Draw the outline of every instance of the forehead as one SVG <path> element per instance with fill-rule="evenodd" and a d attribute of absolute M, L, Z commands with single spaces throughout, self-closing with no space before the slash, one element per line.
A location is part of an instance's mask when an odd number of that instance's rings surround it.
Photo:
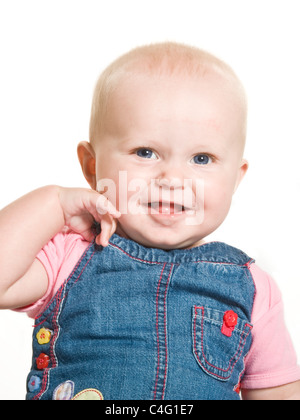
<path fill-rule="evenodd" d="M 209 73 L 202 77 L 186 77 L 177 75 L 172 77 L 163 75 L 157 76 L 151 76 L 143 74 L 128 75 L 120 80 L 116 88 L 110 96 L 105 121 L 106 126 L 111 130 L 145 130 L 149 131 L 156 130 L 169 125 L 169 129 L 184 130 L 187 126 L 197 132 L 204 130 L 214 132 L 226 129 L 235 130 L 243 117 L 243 107 L 236 88 L 231 80 L 222 75 Z"/>

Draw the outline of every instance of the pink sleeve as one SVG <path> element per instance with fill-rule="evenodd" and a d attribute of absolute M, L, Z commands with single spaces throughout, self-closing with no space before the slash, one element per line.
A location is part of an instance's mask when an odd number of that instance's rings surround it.
<path fill-rule="evenodd" d="M 18 310 L 20 312 L 27 312 L 28 316 L 35 318 L 47 305 L 60 287 L 68 277 L 76 264 L 86 249 L 89 244 L 78 234 L 62 232 L 56 235 L 38 254 L 36 258 L 41 262 L 47 272 L 48 280 L 48 288 L 44 296 L 40 300 L 29 306 Z"/>
<path fill-rule="evenodd" d="M 256 288 L 256 294 L 252 316 L 253 332 L 253 341 L 251 349 L 246 359 L 246 368 L 245 375 L 242 382 L 242 387 L 246 389 L 255 389 L 270 388 L 287 384 L 300 380 L 300 369 L 297 365 L 297 357 L 289 334 L 284 321 L 284 315 L 283 304 L 280 291 L 272 278 L 266 273 L 260 269 L 257 265 L 253 264 L 250 269 Z"/>

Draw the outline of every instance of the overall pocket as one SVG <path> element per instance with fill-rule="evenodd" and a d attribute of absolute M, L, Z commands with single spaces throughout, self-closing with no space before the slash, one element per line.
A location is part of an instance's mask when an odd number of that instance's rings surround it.
<path fill-rule="evenodd" d="M 253 327 L 246 321 L 239 318 L 235 321 L 236 326 L 231 325 L 229 334 L 227 326 L 224 333 L 224 318 L 226 321 L 226 311 L 222 312 L 218 310 L 200 306 L 193 306 L 193 350 L 195 358 L 203 370 L 208 374 L 222 381 L 229 380 L 235 367 L 242 355 L 247 340 Z"/>

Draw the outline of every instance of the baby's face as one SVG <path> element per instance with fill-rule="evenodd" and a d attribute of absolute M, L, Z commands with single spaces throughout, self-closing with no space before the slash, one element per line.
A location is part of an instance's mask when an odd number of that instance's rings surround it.
<path fill-rule="evenodd" d="M 120 82 L 115 92 L 110 95 L 102 137 L 94 148 L 96 155 L 96 179 L 99 192 L 103 192 L 122 213 L 117 231 L 120 235 L 134 240 L 145 246 L 167 249 L 196 247 L 201 244 L 204 238 L 215 230 L 224 220 L 229 210 L 233 194 L 247 168 L 247 164 L 242 158 L 243 148 L 242 131 L 244 122 L 240 102 L 232 92 L 222 77 L 211 74 L 202 79 L 181 76 L 171 77 L 163 76 L 155 78 L 141 75 Z"/>

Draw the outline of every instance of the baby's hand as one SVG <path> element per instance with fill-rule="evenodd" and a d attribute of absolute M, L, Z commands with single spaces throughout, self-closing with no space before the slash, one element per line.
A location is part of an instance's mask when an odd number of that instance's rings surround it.
<path fill-rule="evenodd" d="M 93 190 L 76 188 L 65 188 L 61 187 L 59 191 L 59 196 L 62 210 L 64 215 L 65 223 L 71 230 L 82 235 L 87 241 L 91 242 L 94 238 L 94 233 L 92 228 L 95 221 L 100 223 L 101 227 L 101 232 L 96 238 L 96 243 L 105 247 L 108 245 L 110 238 L 116 230 L 117 224 L 117 220 L 121 215 L 107 198 Z"/>

